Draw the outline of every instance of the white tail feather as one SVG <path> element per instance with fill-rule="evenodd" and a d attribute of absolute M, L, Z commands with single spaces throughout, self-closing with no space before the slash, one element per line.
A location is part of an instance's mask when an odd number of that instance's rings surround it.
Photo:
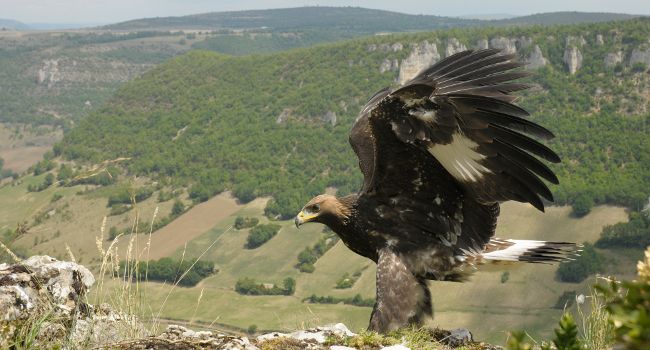
<path fill-rule="evenodd" d="M 504 247 L 501 249 L 493 250 L 482 254 L 482 258 L 486 260 L 503 261 L 518 261 L 536 263 L 548 263 L 565 261 L 570 260 L 574 257 L 579 255 L 581 246 L 574 243 L 562 242 L 553 242 L 530 240 L 508 240 L 492 239 L 489 244 L 499 247 Z"/>

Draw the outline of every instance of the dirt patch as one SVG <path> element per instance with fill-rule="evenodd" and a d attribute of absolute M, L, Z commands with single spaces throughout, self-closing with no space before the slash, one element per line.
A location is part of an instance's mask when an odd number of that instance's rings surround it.
<path fill-rule="evenodd" d="M 214 197 L 207 201 L 197 205 L 181 216 L 163 228 L 152 234 L 151 250 L 149 254 L 150 259 L 156 259 L 170 255 L 190 241 L 207 231 L 242 207 L 231 194 L 227 192 Z"/>
<path fill-rule="evenodd" d="M 24 147 L 9 149 L 0 149 L 0 158 L 4 159 L 4 167 L 18 173 L 22 172 L 28 169 L 30 166 L 35 164 L 42 159 L 43 154 L 51 149 L 51 146 L 37 146 L 33 147 Z"/>

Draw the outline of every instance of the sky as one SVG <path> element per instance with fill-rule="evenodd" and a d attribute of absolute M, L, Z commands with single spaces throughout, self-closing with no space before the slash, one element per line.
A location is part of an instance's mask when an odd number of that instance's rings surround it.
<path fill-rule="evenodd" d="M 534 1 L 524 0 L 443 0 L 321 0 L 317 1 L 307 0 L 294 1 L 286 0 L 110 0 L 0 0 L 0 18 L 12 19 L 27 23 L 91 23 L 98 24 L 113 23 L 137 18 L 150 17 L 176 16 L 217 11 L 228 11 L 309 6 L 354 6 L 394 11 L 413 14 L 428 14 L 444 16 L 454 16 L 498 14 L 524 15 L 543 12 L 568 11 L 612 12 L 650 15 L 650 0 L 538 0 Z"/>

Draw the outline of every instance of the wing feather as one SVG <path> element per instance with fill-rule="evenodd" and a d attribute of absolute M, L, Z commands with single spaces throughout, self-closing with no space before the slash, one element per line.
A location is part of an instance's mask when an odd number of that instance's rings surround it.
<path fill-rule="evenodd" d="M 510 200 L 526 202 L 543 211 L 544 207 L 542 199 L 553 201 L 553 195 L 543 180 L 558 184 L 558 178 L 542 160 L 559 163 L 560 159 L 555 152 L 534 138 L 548 140 L 554 137 L 553 133 L 544 127 L 528 119 L 531 114 L 513 103 L 516 97 L 510 93 L 526 89 L 530 85 L 514 81 L 529 75 L 515 59 L 515 55 L 503 54 L 497 49 L 464 51 L 448 57 L 423 70 L 413 79 L 395 90 L 382 90 L 373 96 L 364 107 L 351 132 L 350 141 L 359 159 L 365 183 L 360 194 L 388 203 L 388 198 L 402 198 L 399 217 L 402 221 L 416 221 L 419 215 L 439 215 L 437 219 L 421 220 L 412 226 L 427 233 L 426 226 L 436 222 L 448 237 L 462 225 L 462 235 L 458 237 L 459 244 L 472 249 L 486 243 L 494 233 L 499 202 Z M 464 213 L 470 215 L 463 220 Z"/>

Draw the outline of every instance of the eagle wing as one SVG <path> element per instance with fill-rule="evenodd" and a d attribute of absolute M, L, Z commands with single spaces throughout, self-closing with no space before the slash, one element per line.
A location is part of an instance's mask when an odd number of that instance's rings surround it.
<path fill-rule="evenodd" d="M 558 184 L 558 178 L 538 157 L 551 162 L 560 162 L 557 154 L 530 136 L 547 140 L 555 137 L 549 130 L 526 119 L 528 112 L 512 103 L 515 97 L 510 94 L 529 87 L 513 81 L 528 75 L 514 59 L 514 55 L 501 54 L 500 50 L 488 49 L 464 51 L 448 57 L 422 71 L 414 78 L 396 90 L 385 89 L 374 95 L 364 107 L 351 130 L 350 142 L 359 159 L 359 165 L 364 176 L 364 183 L 360 195 L 399 207 L 401 219 L 417 218 L 423 230 L 442 225 L 459 236 L 464 246 L 476 247 L 485 244 L 494 233 L 500 202 L 510 200 L 526 202 L 543 211 L 542 198 L 553 201 L 552 193 L 541 179 Z"/>

